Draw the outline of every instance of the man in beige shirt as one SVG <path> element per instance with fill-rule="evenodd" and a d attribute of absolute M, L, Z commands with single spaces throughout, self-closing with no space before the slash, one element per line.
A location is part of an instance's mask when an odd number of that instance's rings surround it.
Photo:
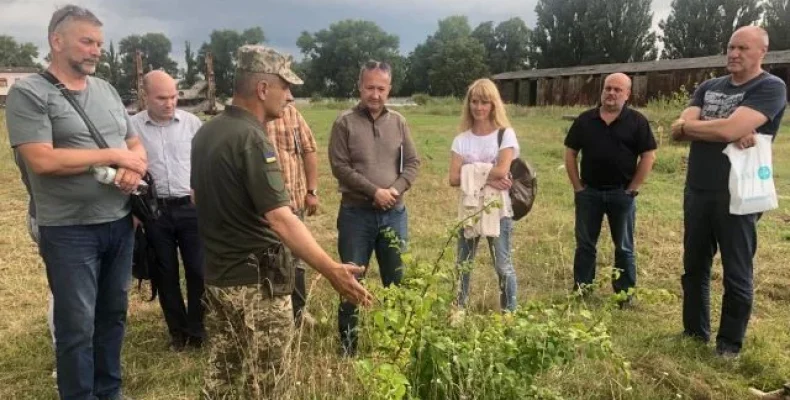
<path fill-rule="evenodd" d="M 300 219 L 304 220 L 305 215 L 311 216 L 315 214 L 318 208 L 319 200 L 317 190 L 317 165 L 316 144 L 312 131 L 303 117 L 291 102 L 285 108 L 280 118 L 268 122 L 266 126 L 267 136 L 276 149 L 277 157 L 282 170 L 284 182 L 290 196 L 291 206 L 295 213 Z M 304 309 L 306 303 L 307 291 L 305 279 L 305 269 L 300 259 L 294 257 L 295 275 L 294 289 L 292 297 L 295 324 L 300 325 L 305 321 L 309 326 L 315 323 L 314 319 Z"/>
<path fill-rule="evenodd" d="M 419 161 L 405 117 L 385 106 L 391 86 L 392 70 L 386 62 L 370 61 L 361 68 L 359 81 L 360 101 L 357 106 L 342 113 L 333 124 L 329 146 L 329 154 L 333 175 L 337 178 L 342 198 L 337 222 L 338 232 L 338 249 L 341 260 L 345 263 L 368 265 L 374 249 L 384 286 L 400 283 L 403 274 L 402 262 L 400 254 L 407 241 L 407 214 L 403 199 L 405 192 L 410 188 L 417 176 Z M 343 355 L 353 355 L 356 350 L 357 335 L 356 331 L 357 317 L 356 307 L 349 302 L 341 301 L 338 320 Z M 391 246 L 393 240 L 399 241 L 400 246 Z"/>

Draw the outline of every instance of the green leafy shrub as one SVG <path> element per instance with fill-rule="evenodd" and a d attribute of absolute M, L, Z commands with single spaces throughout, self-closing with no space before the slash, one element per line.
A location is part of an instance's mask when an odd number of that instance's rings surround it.
<path fill-rule="evenodd" d="M 581 356 L 613 358 L 628 380 L 628 363 L 615 353 L 604 321 L 611 315 L 608 308 L 596 315 L 573 295 L 558 304 L 528 303 L 512 313 L 469 315 L 459 319 L 453 305 L 458 278 L 450 247 L 456 240 L 457 226 L 450 230 L 447 241 L 435 260 L 416 259 L 408 252 L 402 254 L 407 273 L 400 287 L 376 288 L 377 305 L 362 314 L 361 358 L 354 364 L 357 377 L 366 389 L 366 399 L 522 399 L 526 398 L 559 399 L 559 395 L 537 385 L 535 377 L 553 367 L 569 363 Z"/>

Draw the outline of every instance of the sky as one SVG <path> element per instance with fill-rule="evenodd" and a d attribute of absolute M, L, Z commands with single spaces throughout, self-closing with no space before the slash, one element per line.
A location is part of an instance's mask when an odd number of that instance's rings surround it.
<path fill-rule="evenodd" d="M 385 31 L 400 37 L 400 53 L 407 54 L 437 30 L 439 20 L 452 15 L 467 15 L 473 28 L 483 21 L 501 22 L 513 17 L 521 17 L 531 29 L 536 21 L 534 10 L 537 0 L 434 0 L 430 1 L 410 0 L 391 1 L 353 0 L 228 0 L 222 1 L 200 0 L 131 0 L 73 0 L 75 4 L 88 8 L 103 21 L 105 42 L 117 42 L 128 35 L 155 32 L 164 33 L 173 43 L 173 58 L 183 66 L 184 42 L 189 40 L 194 50 L 207 40 L 211 31 L 217 29 L 232 29 L 239 30 L 259 26 L 264 30 L 266 44 L 301 58 L 296 42 L 302 31 L 315 32 L 327 28 L 334 22 L 345 19 L 361 19 L 373 21 Z M 0 35 L 10 35 L 20 42 L 31 42 L 38 46 L 41 58 L 47 53 L 46 29 L 52 14 L 58 7 L 68 4 L 68 0 L 0 0 Z M 669 14 L 671 0 L 653 0 L 654 27 Z"/>

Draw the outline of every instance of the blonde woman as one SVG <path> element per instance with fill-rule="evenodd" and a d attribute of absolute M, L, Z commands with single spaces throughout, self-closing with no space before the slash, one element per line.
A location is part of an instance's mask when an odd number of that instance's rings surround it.
<path fill-rule="evenodd" d="M 452 144 L 449 174 L 450 185 L 461 189 L 459 209 L 459 218 L 466 221 L 459 234 L 457 264 L 462 270 L 457 305 L 461 310 L 466 306 L 470 287 L 470 273 L 469 264 L 473 262 L 480 237 L 486 237 L 499 282 L 501 308 L 506 311 L 513 311 L 516 307 L 517 281 L 511 257 L 512 209 L 508 191 L 512 183 L 509 176 L 510 163 L 519 155 L 519 145 L 514 131 L 511 127 L 499 91 L 490 79 L 480 79 L 470 85 L 464 101 L 460 129 Z M 467 217 L 476 214 L 476 219 Z"/>

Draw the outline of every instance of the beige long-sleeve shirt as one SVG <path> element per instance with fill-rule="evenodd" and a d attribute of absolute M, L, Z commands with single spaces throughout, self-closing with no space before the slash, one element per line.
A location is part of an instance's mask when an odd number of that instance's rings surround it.
<path fill-rule="evenodd" d="M 400 113 L 385 108 L 382 114 L 375 121 L 368 111 L 360 105 L 342 113 L 333 124 L 329 145 L 329 157 L 332 171 L 338 182 L 343 204 L 359 206 L 372 206 L 376 189 L 393 187 L 400 193 L 398 205 L 403 202 L 403 194 L 410 188 L 417 176 L 420 163 L 406 120 Z"/>

